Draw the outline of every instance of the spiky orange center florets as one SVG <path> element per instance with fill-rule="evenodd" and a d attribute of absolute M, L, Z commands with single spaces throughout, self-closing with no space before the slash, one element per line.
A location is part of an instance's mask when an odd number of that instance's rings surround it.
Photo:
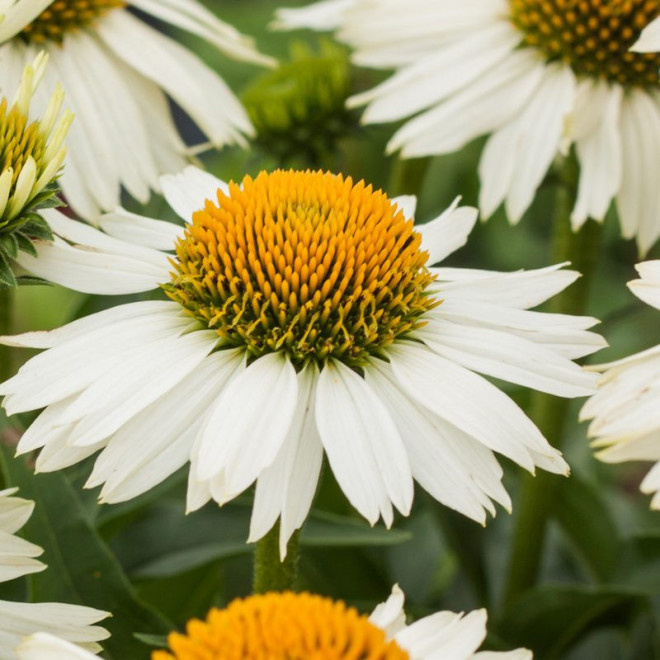
<path fill-rule="evenodd" d="M 169 634 L 168 643 L 170 652 L 158 651 L 153 653 L 152 660 L 374 660 L 406 660 L 410 656 L 393 641 L 386 641 L 385 633 L 354 609 L 346 607 L 344 603 L 309 594 L 273 593 L 234 601 L 224 610 L 212 609 L 205 621 L 193 620 L 188 623 L 186 635 L 175 633 Z"/>
<path fill-rule="evenodd" d="M 422 325 L 421 315 L 438 303 L 424 291 L 434 278 L 425 266 L 428 254 L 420 249 L 421 236 L 413 230 L 413 223 L 381 192 L 342 176 L 321 172 L 278 171 L 244 179 L 241 186 L 230 184 L 229 196 L 219 191 L 217 204 L 207 200 L 205 207 L 194 214 L 193 221 L 177 245 L 172 280 L 164 290 L 209 328 L 216 330 L 224 345 L 243 346 L 254 356 L 284 350 L 297 368 L 310 358 L 322 363 L 332 356 L 352 366 L 363 365 L 370 354 L 377 354 L 397 337 Z"/>
<path fill-rule="evenodd" d="M 549 60 L 561 60 L 570 65 L 576 74 L 595 77 L 626 85 L 641 87 L 657 87 L 660 55 L 655 53 L 635 53 L 628 51 L 644 28 L 660 14 L 660 0 L 511 0 L 511 17 L 514 24 L 523 31 L 525 44 L 540 49 Z"/>
<path fill-rule="evenodd" d="M 54 0 L 48 7 L 19 33 L 20 37 L 29 42 L 42 43 L 46 41 L 52 41 L 61 42 L 66 33 L 85 27 L 110 10 L 126 6 L 126 0 Z"/>

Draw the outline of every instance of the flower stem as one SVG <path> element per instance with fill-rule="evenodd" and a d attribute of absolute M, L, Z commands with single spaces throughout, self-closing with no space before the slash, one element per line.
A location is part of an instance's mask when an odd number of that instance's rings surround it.
<path fill-rule="evenodd" d="M 298 541 L 299 531 L 293 534 L 287 546 L 287 553 L 284 561 L 280 561 L 279 548 L 279 535 L 280 525 L 278 521 L 268 533 L 256 543 L 254 559 L 253 592 L 259 594 L 274 591 L 283 591 L 292 589 L 297 576 L 299 549 Z"/>
<path fill-rule="evenodd" d="M 0 335 L 4 335 L 11 334 L 13 327 L 13 289 L 8 287 L 0 287 Z M 13 372 L 12 365 L 12 352 L 10 347 L 4 346 L 0 346 L 0 382 L 2 382 L 11 376 Z"/>
<path fill-rule="evenodd" d="M 423 186 L 424 180 L 430 161 L 429 156 L 424 158 L 406 159 L 397 158 L 392 166 L 388 188 L 388 195 L 392 197 L 400 195 L 414 195 L 419 196 Z"/>
<path fill-rule="evenodd" d="M 506 584 L 504 594 L 504 603 L 508 605 L 534 585 L 537 579 L 542 559 L 547 522 L 550 515 L 555 492 L 564 477 L 541 471 L 535 477 L 527 474 L 523 476 L 517 499 L 517 509 Z M 561 185 L 557 191 L 556 206 L 553 228 L 553 244 L 552 249 L 553 263 L 571 262 L 572 268 L 582 273 L 580 279 L 550 301 L 548 311 L 556 313 L 579 315 L 584 314 L 587 307 L 590 285 L 596 269 L 600 247 L 601 225 L 589 219 L 579 232 L 573 232 L 570 223 L 570 214 L 574 199 L 577 170 L 574 162 L 568 159 L 561 172 Z M 571 401 L 536 391 L 532 398 L 531 417 L 549 442 L 556 448 L 561 449 L 568 412 Z"/>

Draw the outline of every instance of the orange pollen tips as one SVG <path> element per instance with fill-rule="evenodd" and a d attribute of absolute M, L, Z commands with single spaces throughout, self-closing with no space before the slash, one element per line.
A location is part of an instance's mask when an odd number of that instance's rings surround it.
<path fill-rule="evenodd" d="M 524 33 L 524 44 L 540 49 L 549 61 L 559 60 L 569 64 L 576 74 L 595 77 L 628 86 L 657 88 L 660 63 L 660 53 L 635 53 L 628 51 L 644 28 L 660 14 L 660 0 L 511 0 L 511 20 Z"/>
<path fill-rule="evenodd" d="M 231 183 L 228 196 L 219 190 L 217 204 L 207 200 L 177 244 L 172 282 L 163 286 L 170 297 L 185 307 L 190 314 L 218 333 L 224 346 L 243 346 L 253 356 L 284 350 L 298 369 L 310 358 L 321 364 L 333 357 L 353 367 L 363 365 L 369 355 L 378 354 L 398 337 L 423 325 L 422 315 L 439 303 L 425 291 L 434 278 L 425 266 L 429 254 L 421 250 L 421 237 L 413 228 L 413 224 L 384 193 L 340 175 L 322 172 L 277 171 L 244 178 L 241 186 Z"/>
<path fill-rule="evenodd" d="M 126 0 L 54 0 L 47 8 L 21 31 L 19 35 L 23 40 L 33 43 L 42 43 L 49 41 L 62 42 L 66 33 L 77 30 L 90 24 L 108 11 L 126 6 Z"/>
<path fill-rule="evenodd" d="M 410 656 L 393 641 L 387 641 L 384 631 L 370 622 L 368 618 L 341 602 L 306 593 L 286 593 L 272 593 L 235 600 L 225 610 L 211 609 L 205 621 L 191 620 L 187 625 L 186 635 L 173 633 L 168 636 L 169 651 L 157 651 L 152 653 L 152 660 L 350 660 L 407 660 Z"/>

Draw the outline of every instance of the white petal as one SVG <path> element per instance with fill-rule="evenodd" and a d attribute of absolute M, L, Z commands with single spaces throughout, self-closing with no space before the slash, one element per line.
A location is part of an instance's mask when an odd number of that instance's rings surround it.
<path fill-rule="evenodd" d="M 101 496 L 103 501 L 113 503 L 127 500 L 147 490 L 164 479 L 187 461 L 191 455 L 193 443 L 208 410 L 221 393 L 224 386 L 242 362 L 241 350 L 220 350 L 210 355 L 191 373 L 177 385 L 127 422 L 111 439 L 108 445 L 97 459 L 86 487 L 92 487 L 105 483 Z M 145 439 L 136 446 L 135 438 Z M 128 453 L 132 461 L 125 461 Z"/>
<path fill-rule="evenodd" d="M 416 332 L 415 336 L 421 339 L 436 353 L 477 372 L 559 396 L 568 397 L 588 396 L 594 392 L 596 387 L 596 377 L 569 360 L 544 347 L 510 333 L 458 324 L 436 318 Z"/>
<path fill-rule="evenodd" d="M 495 304 L 500 306 L 521 309 L 528 309 L 539 305 L 566 288 L 581 276 L 577 271 L 561 270 L 565 263 L 540 269 L 503 273 L 488 271 L 475 272 L 464 269 L 454 269 L 432 268 L 431 272 L 439 276 L 434 285 L 439 291 L 441 297 L 446 299 Z"/>
<path fill-rule="evenodd" d="M 370 622 L 377 626 L 386 632 L 387 639 L 391 639 L 394 635 L 405 627 L 405 613 L 403 608 L 405 599 L 403 592 L 396 583 L 392 589 L 392 593 L 384 603 L 379 603 L 369 617 Z"/>
<path fill-rule="evenodd" d="M 192 222 L 193 213 L 204 208 L 206 199 L 217 205 L 219 190 L 228 195 L 229 191 L 228 185 L 223 181 L 193 166 L 189 166 L 178 174 L 165 175 L 161 177 L 161 184 L 164 195 L 169 204 L 180 217 L 188 223 Z"/>
<path fill-rule="evenodd" d="M 537 429 L 516 404 L 499 390 L 482 378 L 421 346 L 406 342 L 400 342 L 387 349 L 395 376 L 410 397 L 428 409 L 478 440 L 491 449 L 501 453 L 533 473 L 535 465 L 529 450 L 534 450 L 551 459 L 557 472 L 566 474 L 568 468 L 558 452 L 550 446 Z"/>
<path fill-rule="evenodd" d="M 281 515 L 280 540 L 280 554 L 282 561 L 286 555 L 286 546 L 293 532 L 302 525 L 310 509 L 317 485 L 323 457 L 321 441 L 317 431 L 314 413 L 315 382 L 318 377 L 318 368 L 310 362 L 298 375 L 298 400 L 293 420 L 288 434 L 277 456 L 271 465 L 262 471 L 258 478 L 250 527 L 249 542 L 254 542 L 263 536 L 271 529 L 277 518 Z"/>
<path fill-rule="evenodd" d="M 16 654 L 19 660 L 97 660 L 98 656 L 87 651 L 76 645 L 72 644 L 50 634 L 39 632 L 25 639 L 16 649 Z"/>
<path fill-rule="evenodd" d="M 413 481 L 405 447 L 385 405 L 363 379 L 350 369 L 337 361 L 329 361 L 320 374 L 316 397 L 316 415 L 319 432 L 334 475 L 350 502 L 373 525 L 381 514 L 388 525 L 392 522 L 392 503 L 406 516 L 410 511 L 413 495 Z"/>
<path fill-rule="evenodd" d="M 441 215 L 425 224 L 417 225 L 414 229 L 422 235 L 422 249 L 429 252 L 428 264 L 438 263 L 461 247 L 466 244 L 468 236 L 475 224 L 478 216 L 478 210 L 472 207 L 457 207 L 461 197 L 457 197 L 450 207 L 444 211 Z"/>
<path fill-rule="evenodd" d="M 100 220 L 100 225 L 107 234 L 123 241 L 158 250 L 172 251 L 177 239 L 183 235 L 183 229 L 180 225 L 135 214 L 119 207 L 112 212 L 104 214 Z"/>
<path fill-rule="evenodd" d="M 214 493 L 214 497 L 221 503 L 234 497 L 254 482 L 262 471 L 273 462 L 291 427 L 297 403 L 298 386 L 295 371 L 287 357 L 282 352 L 266 354 L 240 372 L 228 383 L 218 401 L 209 412 L 209 416 L 200 434 L 200 441 L 196 464 L 196 475 L 199 480 L 209 479 L 222 473 L 226 476 L 226 493 Z"/>
<path fill-rule="evenodd" d="M 620 188 L 622 177 L 622 147 L 619 127 L 622 93 L 622 88 L 618 85 L 612 86 L 602 80 L 597 83 L 583 82 L 578 90 L 578 95 L 583 94 L 587 99 L 576 112 L 576 117 L 596 117 L 598 120 L 594 129 L 583 135 L 577 135 L 576 146 L 580 169 L 578 192 L 575 206 L 571 215 L 571 223 L 575 231 L 589 218 L 602 221 L 615 195 Z"/>
<path fill-rule="evenodd" d="M 125 11 L 113 11 L 96 24 L 97 33 L 118 58 L 124 61 L 140 73 L 160 86 L 184 109 L 216 146 L 243 141 L 242 134 L 251 134 L 252 128 L 246 112 L 223 80 L 200 59 L 178 43 L 154 30 L 142 21 Z"/>
<path fill-rule="evenodd" d="M 484 150 L 479 167 L 479 172 L 482 185 L 480 193 L 480 207 L 484 216 L 489 217 L 502 201 L 506 202 L 507 214 L 511 222 L 517 222 L 533 200 L 536 191 L 561 146 L 564 135 L 566 118 L 574 103 L 576 81 L 571 69 L 562 65 L 550 65 L 545 67 L 544 78 L 535 93 L 517 117 L 490 137 Z"/>

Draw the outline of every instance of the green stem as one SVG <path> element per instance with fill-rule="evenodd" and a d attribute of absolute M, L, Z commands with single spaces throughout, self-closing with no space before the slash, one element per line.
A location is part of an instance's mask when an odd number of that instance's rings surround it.
<path fill-rule="evenodd" d="M 535 584 L 541 564 L 547 523 L 556 491 L 564 477 L 540 471 L 534 476 L 524 474 L 516 504 L 517 509 L 504 599 L 505 604 L 509 604 Z M 582 277 L 560 294 L 554 297 L 548 306 L 548 311 L 562 314 L 581 315 L 586 311 L 590 286 L 597 264 L 600 247 L 601 225 L 589 219 L 579 232 L 573 232 L 570 225 L 570 213 L 573 203 L 575 191 L 576 172 L 572 162 L 568 161 L 562 173 L 562 185 L 557 193 L 557 202 L 553 230 L 553 243 L 552 254 L 554 264 L 570 260 L 572 268 L 582 273 Z M 564 431 L 570 404 L 569 400 L 542 393 L 536 392 L 532 396 L 531 417 L 553 447 L 560 449 L 563 443 Z"/>
<path fill-rule="evenodd" d="M 419 196 L 422 189 L 426 173 L 431 159 L 425 156 L 424 158 L 406 159 L 397 158 L 393 163 L 390 177 L 390 181 L 387 192 L 390 197 L 401 195 L 414 195 Z"/>
<path fill-rule="evenodd" d="M 287 554 L 285 560 L 280 562 L 279 547 L 279 535 L 280 525 L 278 521 L 268 533 L 260 540 L 256 544 L 254 560 L 253 593 L 258 594 L 274 591 L 283 591 L 293 589 L 297 575 L 299 549 L 298 540 L 299 532 L 294 533 L 287 546 Z"/>
<path fill-rule="evenodd" d="M 11 334 L 13 329 L 13 289 L 8 287 L 0 287 L 0 335 Z M 12 363 L 12 358 L 13 354 L 10 347 L 4 346 L 0 346 L 0 383 L 8 378 L 13 374 Z"/>

